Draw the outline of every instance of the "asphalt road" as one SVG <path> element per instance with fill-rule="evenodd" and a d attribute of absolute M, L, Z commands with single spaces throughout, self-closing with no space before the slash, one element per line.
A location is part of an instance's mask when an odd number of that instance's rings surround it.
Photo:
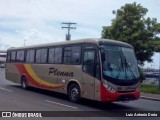
<path fill-rule="evenodd" d="M 160 111 L 160 102 L 156 101 L 141 99 L 127 103 L 118 102 L 107 104 L 97 102 L 88 100 L 84 100 L 79 104 L 73 103 L 69 101 L 68 100 L 67 96 L 62 94 L 56 93 L 49 91 L 32 88 L 28 90 L 23 90 L 19 84 L 16 84 L 5 79 L 5 70 L 4 68 L 0 68 L 0 111 L 90 111 L 94 113 L 92 114 L 96 114 L 97 113 L 93 111 L 102 111 L 107 113 L 105 114 L 115 111 Z M 98 117 L 86 117 L 85 119 L 89 120 L 92 119 L 103 119 L 107 119 L 103 117 L 96 118 Z M 107 117 L 110 119 L 132 119 L 129 117 L 122 118 L 120 117 Z M 53 118 L 58 120 L 61 119 L 66 119 L 70 120 L 71 118 L 70 118 L 68 117 L 63 118 L 63 116 L 61 117 L 57 117 Z M 146 117 L 139 117 L 136 119 L 146 119 Z M 78 119 L 82 119 L 82 117 L 78 117 L 76 120 Z M 44 118 L 47 119 L 53 119 L 51 118 Z M 155 117 L 154 117 L 154 119 L 159 119 Z M 66 114 L 70 114 L 68 113 L 66 112 Z M 71 119 L 75 119 L 74 120 L 76 119 L 74 118 Z"/>

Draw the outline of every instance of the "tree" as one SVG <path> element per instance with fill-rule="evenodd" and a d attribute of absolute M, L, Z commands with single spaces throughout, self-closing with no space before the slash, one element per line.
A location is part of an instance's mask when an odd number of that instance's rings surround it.
<path fill-rule="evenodd" d="M 151 17 L 146 18 L 144 17 L 148 11 L 148 9 L 143 7 L 135 2 L 132 4 L 126 4 L 116 11 L 114 9 L 113 14 L 116 15 L 115 19 L 112 20 L 112 22 L 111 26 L 104 26 L 102 32 L 101 36 L 102 38 L 111 39 L 117 40 L 129 43 L 129 44 L 133 45 L 138 62 L 141 65 L 143 65 L 145 61 L 152 62 L 151 56 L 152 57 L 154 53 L 154 51 L 160 51 L 160 38 L 157 36 L 160 32 L 160 23 L 157 23 L 157 19 L 155 18 L 149 18 Z"/>
<path fill-rule="evenodd" d="M 145 76 L 143 71 L 142 68 L 138 67 L 139 72 L 140 76 L 140 79 L 139 77 L 141 84 L 143 81 L 144 79 L 145 81 Z"/>

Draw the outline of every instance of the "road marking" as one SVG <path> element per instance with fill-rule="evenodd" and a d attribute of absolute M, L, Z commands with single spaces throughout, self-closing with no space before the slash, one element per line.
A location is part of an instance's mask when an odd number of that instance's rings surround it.
<path fill-rule="evenodd" d="M 151 97 L 141 96 L 141 98 L 151 100 L 160 101 L 160 99 Z"/>
<path fill-rule="evenodd" d="M 0 87 L 1 90 L 4 90 L 10 92 L 14 92 L 11 90 Z"/>
<path fill-rule="evenodd" d="M 55 104 L 60 105 L 67 107 L 68 107 L 75 109 L 79 109 L 76 107 L 67 105 L 55 102 L 47 100 L 44 101 Z"/>

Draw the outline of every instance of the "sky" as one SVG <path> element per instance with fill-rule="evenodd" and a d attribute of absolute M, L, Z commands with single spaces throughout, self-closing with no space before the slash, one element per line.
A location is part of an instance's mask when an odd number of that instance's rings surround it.
<path fill-rule="evenodd" d="M 72 36 L 71 39 L 74 40 L 84 38 L 100 38 L 101 36 L 102 26 L 111 26 L 111 20 L 115 18 L 115 14 L 114 16 L 111 11 L 119 9 L 122 5 L 123 6 L 127 3 L 131 3 L 135 2 L 141 5 L 149 10 L 146 17 L 157 18 L 157 22 L 160 22 L 160 16 L 158 11 L 160 11 L 160 1 L 158 0 L 99 0 L 0 0 L 0 50 L 5 50 L 11 47 L 17 47 L 27 45 L 31 45 L 47 43 L 55 42 L 60 41 L 64 41 L 67 30 L 65 29 L 62 30 L 62 26 L 66 26 L 61 24 L 63 22 L 73 22 L 78 23 L 74 27 L 78 28 L 70 31 Z M 153 63 L 145 63 L 145 67 L 158 68 L 160 58 L 160 54 L 156 53 L 153 57 Z"/>

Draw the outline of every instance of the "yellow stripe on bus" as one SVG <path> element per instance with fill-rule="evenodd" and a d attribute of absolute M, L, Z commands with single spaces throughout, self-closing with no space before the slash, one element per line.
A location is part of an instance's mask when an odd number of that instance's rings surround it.
<path fill-rule="evenodd" d="M 29 64 L 26 64 L 24 65 L 26 70 L 31 77 L 37 82 L 43 85 L 55 87 L 62 86 L 61 84 L 53 84 L 46 82 L 38 77 L 33 70 Z"/>

